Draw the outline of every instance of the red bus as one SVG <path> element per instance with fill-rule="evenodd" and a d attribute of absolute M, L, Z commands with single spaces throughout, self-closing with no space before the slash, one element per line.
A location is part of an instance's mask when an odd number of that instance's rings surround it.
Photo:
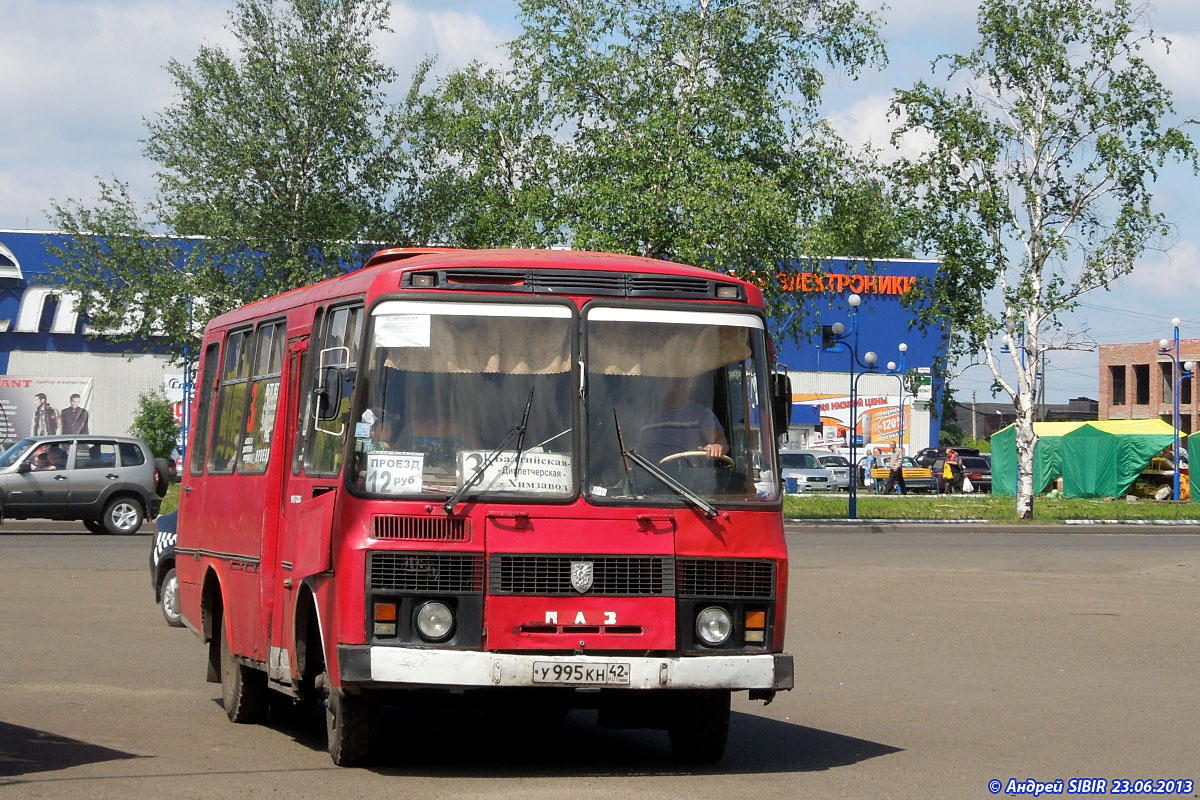
<path fill-rule="evenodd" d="M 666 728 L 677 758 L 716 762 L 726 746 L 732 690 L 768 701 L 793 684 L 792 658 L 783 652 L 787 570 L 773 420 L 791 404 L 785 377 L 770 375 L 763 298 L 756 286 L 706 270 L 635 257 L 568 251 L 394 249 L 379 252 L 359 271 L 247 305 L 214 319 L 205 330 L 178 520 L 177 563 L 182 620 L 208 644 L 208 680 L 221 683 L 225 710 L 233 722 L 260 721 L 275 698 L 324 703 L 331 758 L 343 766 L 371 757 L 381 703 L 402 703 L 420 691 L 512 698 L 524 712 L 599 707 L 601 724 Z"/>

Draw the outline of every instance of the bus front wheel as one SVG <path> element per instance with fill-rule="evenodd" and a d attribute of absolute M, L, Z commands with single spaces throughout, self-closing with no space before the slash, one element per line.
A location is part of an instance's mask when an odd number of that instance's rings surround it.
<path fill-rule="evenodd" d="M 230 721 L 237 723 L 255 723 L 264 719 L 267 707 L 269 689 L 266 682 L 266 674 L 259 670 L 239 664 L 234 658 L 229 643 L 228 631 L 221 625 L 221 631 L 219 665 L 223 704 Z"/>
<path fill-rule="evenodd" d="M 682 691 L 679 696 L 675 697 L 668 726 L 668 732 L 674 757 L 680 761 L 696 764 L 714 764 L 722 758 L 727 741 L 730 718 L 730 692 L 720 690 Z"/>
<path fill-rule="evenodd" d="M 327 672 L 322 679 L 328 691 L 325 704 L 328 750 L 334 763 L 339 766 L 356 766 L 369 762 L 378 720 L 377 710 L 369 697 L 362 695 L 351 695 L 329 686 Z"/>

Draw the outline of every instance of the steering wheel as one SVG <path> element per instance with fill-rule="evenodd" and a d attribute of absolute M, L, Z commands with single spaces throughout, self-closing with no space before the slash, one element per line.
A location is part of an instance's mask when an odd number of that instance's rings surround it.
<path fill-rule="evenodd" d="M 684 458 L 695 457 L 710 457 L 706 450 L 688 450 L 667 455 L 659 460 L 659 465 L 664 465 L 670 462 Z M 713 459 L 723 463 L 730 468 L 735 467 L 735 461 L 728 455 L 724 454 Z"/>

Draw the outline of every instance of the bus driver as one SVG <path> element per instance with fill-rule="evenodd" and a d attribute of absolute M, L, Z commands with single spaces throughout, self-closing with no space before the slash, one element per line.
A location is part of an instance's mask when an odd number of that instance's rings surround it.
<path fill-rule="evenodd" d="M 691 399 L 692 379 L 685 377 L 670 378 L 663 408 L 641 428 L 638 439 L 641 454 L 656 464 L 669 455 L 692 451 L 704 451 L 711 459 L 718 459 L 728 454 L 729 448 L 721 424 L 711 409 Z"/>

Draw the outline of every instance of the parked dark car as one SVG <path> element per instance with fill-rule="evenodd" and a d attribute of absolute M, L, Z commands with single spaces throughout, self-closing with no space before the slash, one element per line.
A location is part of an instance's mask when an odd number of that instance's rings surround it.
<path fill-rule="evenodd" d="M 154 538 L 149 561 L 152 586 L 155 593 L 155 599 L 167 624 L 173 627 L 183 627 L 178 598 L 178 581 L 175 567 L 176 511 L 157 518 L 157 531 Z"/>
<path fill-rule="evenodd" d="M 973 492 L 991 492 L 991 467 L 990 460 L 981 456 L 974 456 L 964 455 L 959 458 L 964 477 L 970 478 Z M 942 492 L 961 491 L 957 482 L 951 487 L 945 477 L 945 456 L 937 459 L 931 467 L 934 478 L 939 481 Z"/>
<path fill-rule="evenodd" d="M 990 492 L 992 484 L 991 466 L 989 460 L 981 456 L 962 456 L 961 461 L 964 477 L 969 479 L 975 492 Z"/>
<path fill-rule="evenodd" d="M 949 449 L 953 449 L 961 456 L 981 456 L 980 451 L 974 448 L 955 446 L 942 446 L 938 447 L 931 447 L 925 448 L 919 451 L 914 458 L 919 465 L 928 467 L 932 467 L 935 461 L 940 459 L 944 459 Z"/>
<path fill-rule="evenodd" d="M 62 520 L 80 520 L 93 533 L 131 534 L 139 530 L 144 521 L 156 517 L 167 488 L 167 466 L 165 460 L 155 459 L 144 441 L 128 437 L 64 435 L 21 439 L 0 455 L 0 515 L 13 519 L 44 518 Z"/>

